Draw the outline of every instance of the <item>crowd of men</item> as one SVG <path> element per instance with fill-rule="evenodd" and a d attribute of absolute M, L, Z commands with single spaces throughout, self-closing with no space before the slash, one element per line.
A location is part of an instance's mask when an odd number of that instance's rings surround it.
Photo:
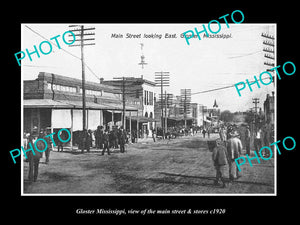
<path fill-rule="evenodd" d="M 239 158 L 242 153 L 243 145 L 246 150 L 246 154 L 250 155 L 250 142 L 252 137 L 254 150 L 258 152 L 263 145 L 269 146 L 274 134 L 266 125 L 256 129 L 251 132 L 249 126 L 245 126 L 241 129 L 235 125 L 228 125 L 222 124 L 219 129 L 219 139 L 216 141 L 208 141 L 208 147 L 213 152 L 212 157 L 215 169 L 216 169 L 216 185 L 221 180 L 225 188 L 224 173 L 224 168 L 227 164 L 229 167 L 229 180 L 232 181 L 240 177 L 235 161 L 235 159 Z M 124 130 L 123 126 L 117 127 L 110 129 L 99 125 L 95 131 L 87 130 L 79 131 L 77 135 L 73 135 L 73 141 L 83 153 L 85 149 L 88 153 L 92 147 L 102 150 L 102 156 L 106 151 L 109 156 L 111 148 L 116 149 L 120 148 L 121 153 L 125 153 L 125 144 L 130 142 L 135 143 L 138 134 L 140 137 L 140 132 L 136 132 L 133 130 L 130 134 Z M 23 146 L 29 148 L 29 144 L 33 147 L 36 140 L 41 138 L 47 141 L 47 148 L 45 151 L 45 164 L 49 163 L 50 154 L 53 144 L 50 138 L 44 138 L 51 133 L 51 128 L 40 129 L 39 133 L 37 127 L 34 127 L 31 133 L 24 133 L 24 141 Z M 26 160 L 29 162 L 29 170 L 28 177 L 30 181 L 37 181 L 38 169 L 40 160 L 43 156 L 43 153 L 36 151 L 34 155 L 32 151 L 28 151 L 27 158 Z M 190 129 L 169 128 L 165 138 L 175 138 L 181 134 L 184 135 L 193 135 L 198 132 L 202 133 L 204 138 L 207 132 L 209 138 L 210 128 L 195 128 L 191 127 Z M 54 134 L 53 139 L 57 145 L 58 152 L 63 151 L 64 143 L 58 139 L 58 134 Z M 68 139 L 66 132 L 62 131 L 59 135 L 62 140 Z M 43 141 L 38 141 L 38 149 L 46 149 Z M 152 129 L 152 137 L 154 142 L 156 141 L 156 131 Z M 160 135 L 160 130 L 158 129 L 157 134 Z"/>
<path fill-rule="evenodd" d="M 128 134 L 122 127 L 111 129 L 113 130 L 106 129 L 102 126 L 98 126 L 94 133 L 90 130 L 86 130 L 80 131 L 78 136 L 76 136 L 76 143 L 78 144 L 78 148 L 83 153 L 86 149 L 88 153 L 93 146 L 94 136 L 95 138 L 95 145 L 96 149 L 102 149 L 102 156 L 107 150 L 107 154 L 110 155 L 110 148 L 120 148 L 120 152 L 123 153 L 125 152 L 125 144 L 128 143 Z M 40 161 L 45 151 L 45 163 L 48 164 L 50 160 L 50 153 L 52 150 L 53 143 L 51 138 L 44 138 L 51 133 L 51 128 L 41 128 L 39 133 L 37 127 L 33 127 L 32 132 L 24 132 L 23 141 L 24 141 L 23 146 L 27 149 L 31 148 L 31 146 L 35 146 L 34 143 L 37 142 L 37 148 L 41 150 L 46 148 L 46 150 L 42 152 L 38 151 L 29 151 L 26 155 L 26 161 L 29 162 L 29 168 L 28 177 L 29 181 L 36 181 L 38 176 L 38 170 Z M 63 152 L 65 143 L 59 140 L 58 134 L 52 136 L 55 143 L 57 147 L 57 152 Z M 62 140 L 68 139 L 67 132 L 61 131 L 59 135 Z M 36 141 L 39 139 L 44 139 L 47 143 L 47 147 L 43 141 Z"/>
<path fill-rule="evenodd" d="M 236 165 L 235 160 L 242 155 L 243 146 L 245 146 L 246 152 L 244 153 L 250 156 L 250 147 L 251 139 L 253 139 L 254 145 L 254 151 L 258 152 L 263 146 L 269 146 L 270 141 L 274 138 L 274 133 L 271 128 L 266 125 L 258 127 L 251 132 L 248 125 L 244 126 L 244 129 L 235 125 L 231 125 L 227 126 L 223 125 L 220 127 L 219 134 L 220 138 L 216 140 L 212 146 L 209 146 L 213 153 L 212 156 L 213 163 L 216 170 L 216 176 L 215 185 L 219 185 L 220 179 L 222 183 L 222 187 L 226 187 L 224 176 L 224 169 L 228 164 L 229 172 L 229 179 L 232 183 L 234 179 L 238 179 L 241 175 Z M 264 157 L 269 157 L 269 151 L 267 151 L 262 153 Z M 241 139 L 243 139 L 244 145 L 242 143 Z"/>

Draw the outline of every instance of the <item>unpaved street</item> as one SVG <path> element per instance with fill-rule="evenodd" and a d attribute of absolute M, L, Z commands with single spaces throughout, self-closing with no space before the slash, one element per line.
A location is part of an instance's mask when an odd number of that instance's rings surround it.
<path fill-rule="evenodd" d="M 232 184 L 228 184 L 226 188 L 222 188 L 213 184 L 215 173 L 211 158 L 211 152 L 208 150 L 207 143 L 200 135 L 183 137 L 169 141 L 165 140 L 160 140 L 154 143 L 151 139 L 141 142 L 135 144 L 127 145 L 126 149 L 126 153 L 120 153 L 119 149 L 113 150 L 111 155 L 106 154 L 102 156 L 99 150 L 92 149 L 90 153 L 81 154 L 80 151 L 71 151 L 67 149 L 63 152 L 52 151 L 50 157 L 50 164 L 44 164 L 45 158 L 42 158 L 39 168 L 39 176 L 37 182 L 29 182 L 27 178 L 28 170 L 28 163 L 24 162 L 24 194 L 112 194 L 188 194 L 253 193 L 274 193 L 274 174 L 273 159 L 266 161 L 261 160 L 261 164 L 257 164 L 256 160 L 252 160 L 253 168 L 247 163 L 242 166 L 242 177 Z M 228 169 L 225 175 L 228 181 Z M 217 134 L 213 134 L 211 138 L 215 138 Z"/>

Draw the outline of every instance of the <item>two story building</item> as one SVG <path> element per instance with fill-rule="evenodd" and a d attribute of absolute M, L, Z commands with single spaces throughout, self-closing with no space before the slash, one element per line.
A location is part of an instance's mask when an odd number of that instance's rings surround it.
<path fill-rule="evenodd" d="M 68 128 L 73 137 L 74 132 L 82 130 L 83 126 L 82 85 L 82 80 L 50 73 L 40 72 L 36 80 L 25 80 L 23 84 L 23 131 L 28 132 L 32 131 L 33 127 L 37 127 L 38 131 L 42 128 L 50 128 L 53 133 L 62 128 Z M 100 125 L 107 128 L 116 125 L 121 125 L 121 119 L 123 109 L 122 105 L 121 96 L 112 86 L 93 82 L 85 81 L 86 97 L 86 113 L 87 129 L 94 130 Z M 126 104 L 126 111 L 137 112 L 139 108 L 133 104 Z"/>
<path fill-rule="evenodd" d="M 146 79 L 141 76 L 140 78 L 130 77 L 125 77 L 123 81 L 123 79 L 108 80 L 101 79 L 101 84 L 112 86 L 121 93 L 122 93 L 124 87 L 125 99 L 126 103 L 137 105 L 138 111 L 132 112 L 126 112 L 126 127 L 131 126 L 132 129 L 140 131 L 143 135 L 147 133 L 150 135 L 152 134 L 152 129 L 155 129 L 155 124 L 157 120 L 154 115 L 154 102 L 156 97 L 155 90 L 155 83 Z M 137 122 L 132 124 L 132 120 Z M 129 116 L 131 116 L 130 122 L 129 120 Z"/>

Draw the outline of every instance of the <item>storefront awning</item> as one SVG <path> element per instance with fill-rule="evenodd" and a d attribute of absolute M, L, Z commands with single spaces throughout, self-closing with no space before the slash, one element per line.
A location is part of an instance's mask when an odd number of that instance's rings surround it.
<path fill-rule="evenodd" d="M 193 120 L 195 118 L 189 117 L 186 118 L 182 117 L 167 117 L 167 119 L 177 121 L 189 120 Z"/>
<path fill-rule="evenodd" d="M 131 119 L 132 120 L 138 121 L 137 120 L 142 123 L 151 122 L 159 122 L 160 120 L 161 119 L 156 119 L 140 116 L 131 116 Z M 127 119 L 129 119 L 130 117 L 126 116 Z"/>
<path fill-rule="evenodd" d="M 64 109 L 72 109 L 70 108 L 77 109 L 82 109 L 82 101 L 59 100 L 45 99 L 26 99 L 24 100 L 23 101 L 23 107 L 26 108 L 43 108 Z M 117 110 L 122 111 L 123 109 L 122 104 L 110 102 L 111 103 L 102 103 L 86 102 L 86 109 L 90 109 L 111 110 Z M 138 109 L 134 107 L 128 106 L 125 107 L 126 111 L 137 111 Z"/>

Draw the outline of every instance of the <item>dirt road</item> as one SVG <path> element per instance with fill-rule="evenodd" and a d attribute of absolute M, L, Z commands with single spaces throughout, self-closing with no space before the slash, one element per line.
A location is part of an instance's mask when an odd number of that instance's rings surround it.
<path fill-rule="evenodd" d="M 154 143 L 150 140 L 134 144 L 128 145 L 126 153 L 120 153 L 118 149 L 113 151 L 111 155 L 106 154 L 102 156 L 99 150 L 92 149 L 90 153 L 86 153 L 82 154 L 78 151 L 68 151 L 62 152 L 52 151 L 50 157 L 50 164 L 44 164 L 45 158 L 42 158 L 39 169 L 39 176 L 37 182 L 30 182 L 27 180 L 28 168 L 28 163 L 24 162 L 24 194 L 127 194 L 208 194 L 237 193 L 243 194 L 254 193 L 274 193 L 274 174 L 273 159 L 266 161 L 261 161 L 260 165 L 253 159 L 253 168 L 247 163 L 242 166 L 242 177 L 232 184 L 228 184 L 227 188 L 222 188 L 214 185 L 215 171 L 211 159 L 211 153 L 208 149 L 206 140 L 199 136 L 189 136 L 169 141 L 163 140 Z M 226 170 L 225 178 L 228 178 L 228 170 Z M 210 138 L 214 138 L 216 134 L 213 134 Z"/>

